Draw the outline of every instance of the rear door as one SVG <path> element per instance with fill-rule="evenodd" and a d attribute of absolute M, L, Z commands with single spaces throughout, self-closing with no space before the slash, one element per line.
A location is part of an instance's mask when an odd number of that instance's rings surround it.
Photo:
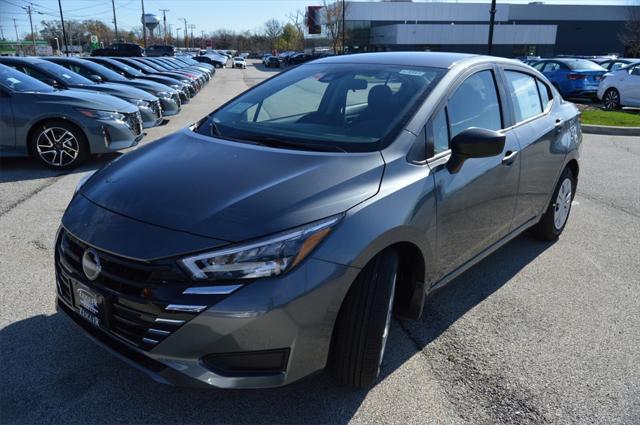
<path fill-rule="evenodd" d="M 509 130 L 503 130 L 505 119 L 502 102 L 504 95 L 503 89 L 496 84 L 495 71 L 492 67 L 484 67 L 468 72 L 454 89 L 429 124 L 428 139 L 434 156 L 429 162 L 435 177 L 437 200 L 437 267 L 439 276 L 444 277 L 508 234 L 511 226 L 517 194 L 520 163 L 517 155 L 519 147 L 515 134 Z M 451 153 L 449 146 L 450 140 L 462 131 L 471 127 L 477 127 L 504 132 L 506 140 L 502 155 L 486 158 L 467 159 L 458 172 L 450 172 L 446 165 Z"/>
<path fill-rule="evenodd" d="M 560 148 L 564 131 L 567 125 L 562 117 L 554 113 L 553 104 L 557 100 L 553 98 L 553 91 L 546 83 L 524 69 L 506 67 L 502 73 L 508 93 L 508 101 L 511 105 L 511 131 L 517 134 L 520 146 L 521 171 L 516 209 L 512 231 L 535 218 L 546 208 L 548 200 L 565 156 L 565 150 Z"/>
<path fill-rule="evenodd" d="M 623 106 L 631 106 L 640 107 L 640 64 L 637 64 L 629 70 L 627 75 L 625 75 L 620 87 L 621 99 Z"/>

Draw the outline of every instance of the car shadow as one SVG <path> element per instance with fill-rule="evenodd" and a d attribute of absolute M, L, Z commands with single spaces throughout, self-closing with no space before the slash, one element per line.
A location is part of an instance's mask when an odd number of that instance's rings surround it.
<path fill-rule="evenodd" d="M 0 158 L 0 183 L 6 183 L 22 181 L 42 179 L 78 173 L 82 173 L 93 170 L 99 169 L 123 153 L 118 152 L 92 156 L 83 164 L 77 168 L 66 170 L 55 170 L 46 167 L 33 158 L 26 157 L 14 158 Z"/>
<path fill-rule="evenodd" d="M 125 365 L 82 335 L 71 321 L 60 314 L 38 315 L 14 322 L 0 330 L 0 349 L 2 354 L 0 368 L 3 384 L 0 389 L 3 422 L 28 424 L 44 421 L 55 423 L 88 423 L 119 422 L 144 424 L 199 423 L 348 423 L 354 416 L 371 390 L 355 390 L 339 385 L 325 374 L 319 374 L 285 387 L 266 390 L 246 390 L 190 389 L 167 386 L 156 383 L 134 368 Z M 520 236 L 428 298 L 421 322 L 394 322 L 378 385 L 385 385 L 396 370 L 435 340 L 460 318 L 508 282 L 516 274 L 551 245 Z M 52 282 L 49 297 L 53 298 L 54 286 Z"/>

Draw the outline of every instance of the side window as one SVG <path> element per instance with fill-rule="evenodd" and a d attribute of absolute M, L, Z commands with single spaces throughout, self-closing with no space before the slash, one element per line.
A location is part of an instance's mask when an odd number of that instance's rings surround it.
<path fill-rule="evenodd" d="M 609 67 L 609 70 L 612 71 L 616 71 L 620 69 L 625 66 L 626 66 L 626 64 L 622 62 L 612 62 Z"/>
<path fill-rule="evenodd" d="M 538 115 L 542 112 L 542 107 L 535 78 L 524 73 L 512 71 L 505 71 L 505 75 L 507 80 L 508 89 L 514 108 L 516 119 L 518 123 Z"/>
<path fill-rule="evenodd" d="M 536 80 L 538 86 L 538 90 L 540 94 L 540 98 L 542 103 L 542 107 L 543 111 L 546 110 L 547 107 L 550 102 L 553 98 L 553 95 L 550 89 L 546 84 L 539 80 Z"/>
<path fill-rule="evenodd" d="M 62 65 L 64 66 L 72 71 L 81 75 L 88 78 L 93 74 L 90 71 L 83 67 L 80 67 L 74 64 L 71 64 L 67 65 Z"/>
<path fill-rule="evenodd" d="M 534 63 L 533 67 L 538 70 L 542 72 L 542 71 L 546 64 L 546 62 L 539 62 L 535 64 Z"/>
<path fill-rule="evenodd" d="M 26 66 L 21 68 L 21 71 L 30 76 L 44 82 L 45 81 L 50 81 L 53 79 L 39 71 L 32 68 Z"/>
<path fill-rule="evenodd" d="M 459 133 L 464 130 L 471 127 L 477 127 L 492 130 L 497 130 L 502 129 L 500 105 L 499 103 L 492 71 L 487 70 L 476 73 L 465 80 L 456 90 L 448 102 L 448 111 L 450 123 L 450 135 L 452 139 Z"/>
<path fill-rule="evenodd" d="M 640 76 L 640 65 L 636 65 L 630 72 L 630 75 L 639 76 Z"/>
<path fill-rule="evenodd" d="M 554 62 L 548 62 L 544 68 L 543 72 L 554 72 L 560 69 L 560 65 L 558 63 Z"/>
<path fill-rule="evenodd" d="M 432 139 L 430 142 L 433 147 L 433 155 L 436 155 L 449 149 L 449 138 L 446 111 L 447 110 L 443 109 L 437 114 L 436 114 L 432 121 L 432 127 L 430 135 Z"/>

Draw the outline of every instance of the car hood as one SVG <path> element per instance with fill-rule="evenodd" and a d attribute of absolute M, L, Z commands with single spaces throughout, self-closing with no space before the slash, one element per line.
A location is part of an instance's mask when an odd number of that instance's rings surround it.
<path fill-rule="evenodd" d="M 174 92 L 175 90 L 163 84 L 152 81 L 147 80 L 133 79 L 134 80 L 129 80 L 117 82 L 116 84 L 120 84 L 135 88 L 149 92 L 150 91 L 154 93 L 161 92 Z"/>
<path fill-rule="evenodd" d="M 76 90 L 81 90 L 94 91 L 104 93 L 121 98 L 130 98 L 141 99 L 147 101 L 155 101 L 157 98 L 143 90 L 137 88 L 115 83 L 103 83 L 99 84 L 82 86 L 83 85 L 72 86 L 70 87 Z"/>
<path fill-rule="evenodd" d="M 67 106 L 124 113 L 133 113 L 138 111 L 138 108 L 130 103 L 116 97 L 97 92 L 85 90 L 63 90 L 45 93 L 39 93 L 35 94 L 36 98 L 39 102 L 45 102 L 55 104 L 63 104 Z"/>
<path fill-rule="evenodd" d="M 345 211 L 377 193 L 383 173 L 384 163 L 380 152 L 354 153 L 313 152 L 273 148 L 211 138 L 185 129 L 128 153 L 94 175 L 81 189 L 81 194 L 96 204 L 115 213 L 147 223 L 200 236 L 233 242 L 255 238 L 294 227 Z"/>

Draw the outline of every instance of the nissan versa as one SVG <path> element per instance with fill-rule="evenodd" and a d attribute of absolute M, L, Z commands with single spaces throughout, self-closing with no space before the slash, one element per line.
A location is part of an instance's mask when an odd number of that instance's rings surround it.
<path fill-rule="evenodd" d="M 230 388 L 279 387 L 326 368 L 341 383 L 364 387 L 375 382 L 383 360 L 391 316 L 419 318 L 426 296 L 527 229 L 540 238 L 554 241 L 565 228 L 578 178 L 578 151 L 582 139 L 576 106 L 564 101 L 543 75 L 518 61 L 473 55 L 416 52 L 364 54 L 323 58 L 291 69 L 251 88 L 192 126 L 122 156 L 82 182 L 64 215 L 56 242 L 57 306 L 97 341 L 162 382 Z"/>

